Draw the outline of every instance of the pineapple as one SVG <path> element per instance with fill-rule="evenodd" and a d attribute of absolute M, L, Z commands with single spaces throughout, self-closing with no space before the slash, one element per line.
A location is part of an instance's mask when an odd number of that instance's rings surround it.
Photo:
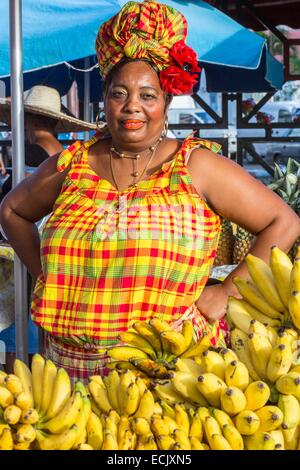
<path fill-rule="evenodd" d="M 234 241 L 233 227 L 230 221 L 222 217 L 222 223 L 220 235 L 218 244 L 216 257 L 214 262 L 214 266 L 228 265 L 232 265 L 232 260 Z"/>
<path fill-rule="evenodd" d="M 275 162 L 274 182 L 267 186 L 276 193 L 300 216 L 300 182 L 299 178 L 300 174 L 300 164 L 289 157 L 285 173 Z M 233 263 L 238 264 L 245 256 L 249 251 L 255 237 L 244 229 L 238 226 L 233 253 Z M 292 260 L 295 258 L 298 244 L 300 243 L 300 237 L 294 244 L 289 253 Z"/>

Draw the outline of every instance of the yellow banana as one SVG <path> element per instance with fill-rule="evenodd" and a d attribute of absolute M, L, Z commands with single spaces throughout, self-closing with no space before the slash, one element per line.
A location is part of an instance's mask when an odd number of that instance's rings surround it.
<path fill-rule="evenodd" d="M 102 423 L 99 417 L 93 412 L 91 412 L 87 422 L 87 443 L 95 450 L 99 450 L 102 448 L 103 440 L 103 428 Z"/>
<path fill-rule="evenodd" d="M 55 382 L 53 388 L 53 392 L 51 400 L 48 409 L 44 417 L 45 421 L 50 419 L 57 415 L 71 396 L 71 384 L 69 376 L 67 372 L 63 368 L 59 368 L 56 375 Z"/>
<path fill-rule="evenodd" d="M 269 334 L 267 329 L 265 325 L 259 321 L 255 319 L 252 319 L 250 323 L 249 329 L 249 333 L 256 333 L 266 337 L 269 341 Z"/>
<path fill-rule="evenodd" d="M 293 355 L 291 347 L 289 344 L 285 345 L 286 344 L 279 344 L 273 349 L 267 366 L 267 378 L 272 382 L 276 382 L 277 379 L 288 372 L 292 364 L 293 359 Z"/>
<path fill-rule="evenodd" d="M 175 439 L 175 444 L 173 448 L 175 449 L 175 445 L 178 444 L 180 445 L 180 449 L 183 450 L 191 450 L 191 444 L 189 439 L 188 436 L 183 429 L 179 428 L 174 431 L 173 435 L 174 441 Z"/>
<path fill-rule="evenodd" d="M 190 440 L 191 450 L 204 450 L 204 448 L 201 442 L 198 438 L 194 436 L 190 436 L 189 438 Z"/>
<path fill-rule="evenodd" d="M 270 266 L 275 284 L 277 290 L 281 299 L 281 300 L 285 307 L 288 307 L 290 292 L 290 281 L 291 273 L 293 265 L 288 255 L 284 252 L 274 245 L 271 249 L 270 262 Z"/>
<path fill-rule="evenodd" d="M 149 322 L 149 323 L 155 330 L 159 335 L 164 332 L 170 330 L 170 324 L 160 318 L 156 317 L 153 317 Z"/>
<path fill-rule="evenodd" d="M 29 407 L 32 407 L 34 403 L 33 402 L 33 397 L 32 392 L 33 394 L 32 383 L 32 375 L 30 370 L 26 364 L 22 361 L 18 359 L 15 359 L 13 367 L 14 373 L 20 380 L 22 384 L 24 391 L 28 392 L 28 394 L 32 395 L 32 402 Z"/>
<path fill-rule="evenodd" d="M 214 374 L 210 373 L 204 373 L 198 377 L 197 386 L 200 392 L 208 402 L 211 405 L 215 407 L 220 408 L 220 397 L 222 390 L 226 389 L 226 385 L 225 382 Z"/>
<path fill-rule="evenodd" d="M 247 368 L 245 364 L 239 360 L 235 360 L 228 364 L 225 370 L 225 380 L 226 384 L 230 387 L 232 386 L 240 388 L 242 391 L 246 389 L 249 383 L 249 373 Z"/>
<path fill-rule="evenodd" d="M 157 356 L 161 358 L 162 351 L 162 347 L 160 338 L 158 333 L 157 332 L 149 323 L 141 321 L 138 321 L 133 324 L 133 327 L 139 335 L 140 335 L 150 344 L 151 344 L 155 351 Z"/>
<path fill-rule="evenodd" d="M 14 400 L 14 396 L 13 395 L 6 387 L 0 386 L 0 406 L 3 408 L 5 408 L 13 404 Z"/>
<path fill-rule="evenodd" d="M 120 411 L 118 399 L 118 391 L 120 384 L 120 376 L 118 372 L 114 368 L 108 375 L 108 376 L 103 378 L 106 388 L 109 401 L 113 409 L 114 409 L 119 413 L 121 412 Z"/>
<path fill-rule="evenodd" d="M 81 393 L 76 391 L 72 395 L 65 404 L 61 411 L 55 416 L 49 420 L 43 423 L 42 428 L 53 434 L 60 434 L 72 426 L 75 422 L 78 414 L 78 410 L 82 407 L 82 397 Z"/>
<path fill-rule="evenodd" d="M 81 450 L 79 451 L 90 450 L 94 450 L 92 446 L 86 443 L 82 443 L 74 450 Z"/>
<path fill-rule="evenodd" d="M 196 412 L 192 418 L 191 421 L 189 433 L 189 437 L 196 437 L 201 443 L 203 436 L 203 426 L 201 420 L 199 416 Z"/>
<path fill-rule="evenodd" d="M 300 424 L 300 405 L 298 399 L 292 395 L 287 395 L 279 394 L 279 397 L 277 405 L 283 413 L 283 417 L 282 428 L 285 429 L 290 429 L 295 427 Z"/>
<path fill-rule="evenodd" d="M 169 417 L 174 420 L 175 419 L 175 415 L 174 408 L 167 403 L 166 401 L 162 400 L 160 400 L 160 404 L 163 410 L 163 415 Z"/>
<path fill-rule="evenodd" d="M 250 353 L 248 342 L 248 335 L 239 329 L 236 328 L 231 331 L 231 340 L 232 346 L 237 355 L 241 362 L 245 364 L 248 370 L 249 374 L 253 380 L 259 380 L 260 378 L 253 366 L 251 358 Z"/>
<path fill-rule="evenodd" d="M 234 425 L 226 424 L 224 424 L 222 428 L 222 433 L 232 449 L 233 450 L 243 450 L 244 448 L 244 444 L 243 439 L 241 435 Z"/>
<path fill-rule="evenodd" d="M 271 437 L 270 433 L 264 432 L 255 432 L 257 433 L 247 436 L 244 437 L 244 442 L 246 450 L 274 450 L 275 448 L 275 442 L 273 438 Z"/>
<path fill-rule="evenodd" d="M 7 374 L 4 380 L 4 384 L 7 389 L 14 395 L 21 393 L 23 391 L 24 391 L 22 383 L 18 377 L 14 374 Z"/>
<path fill-rule="evenodd" d="M 159 450 L 169 450 L 173 449 L 174 443 L 175 445 L 175 440 L 169 435 L 157 435 L 156 437 L 157 445 Z"/>
<path fill-rule="evenodd" d="M 275 450 L 285 450 L 284 437 L 281 429 L 276 429 L 278 430 L 271 431 L 270 434 L 272 439 L 274 439 L 275 443 Z"/>
<path fill-rule="evenodd" d="M 300 291 L 300 257 L 297 256 L 294 261 L 293 266 L 291 273 L 290 282 L 290 292 L 296 291 Z"/>
<path fill-rule="evenodd" d="M 33 392 L 34 402 L 34 406 L 38 411 L 40 410 L 43 388 L 42 390 L 43 382 L 43 375 L 45 363 L 45 359 L 39 354 L 34 354 L 31 365 L 32 376 Z"/>
<path fill-rule="evenodd" d="M 22 409 L 22 410 L 26 410 L 30 408 L 32 406 L 33 402 L 33 398 L 32 394 L 26 391 L 25 393 L 25 391 L 15 395 L 15 405 Z"/>
<path fill-rule="evenodd" d="M 179 429 L 183 430 L 187 436 L 189 435 L 189 431 L 190 427 L 189 417 L 183 405 L 176 403 L 174 407 L 175 415 L 175 420 L 177 424 Z"/>
<path fill-rule="evenodd" d="M 245 259 L 249 273 L 253 281 L 263 296 L 272 307 L 281 312 L 285 312 L 285 308 L 279 295 L 276 289 L 272 272 L 270 267 L 265 261 L 260 258 L 248 253 L 245 258 Z"/>
<path fill-rule="evenodd" d="M 3 386 L 4 384 L 4 379 L 6 378 L 7 374 L 7 373 L 1 370 L 0 371 L 0 386 Z"/>
<path fill-rule="evenodd" d="M 147 358 L 134 358 L 129 361 L 136 367 L 136 368 L 142 372 L 150 377 L 158 378 L 165 379 L 163 378 L 168 378 L 168 369 L 162 364 L 152 360 L 153 359 Z"/>
<path fill-rule="evenodd" d="M 136 348 L 137 347 L 125 346 L 117 346 L 107 350 L 107 353 L 110 358 L 116 360 L 126 361 L 132 358 L 146 358 L 148 357 L 146 353 L 140 349 Z"/>
<path fill-rule="evenodd" d="M 231 446 L 230 445 L 226 439 L 222 434 L 213 434 L 211 438 L 211 442 L 210 446 L 212 450 L 232 450 Z"/>
<path fill-rule="evenodd" d="M 203 418 L 203 429 L 205 438 L 211 448 L 212 446 L 212 436 L 215 434 L 222 434 L 221 429 L 216 419 L 209 415 Z"/>
<path fill-rule="evenodd" d="M 158 448 L 154 437 L 151 432 L 145 442 L 145 450 L 157 450 Z"/>
<path fill-rule="evenodd" d="M 129 429 L 124 433 L 123 439 L 121 439 L 120 443 L 118 443 L 119 450 L 134 450 L 135 448 L 137 439 L 135 434 Z"/>
<path fill-rule="evenodd" d="M 50 359 L 46 360 L 43 372 L 42 387 L 42 394 L 40 406 L 40 413 L 42 416 L 47 413 L 54 391 L 54 386 L 57 374 L 57 367 Z"/>
<path fill-rule="evenodd" d="M 38 423 L 39 419 L 39 415 L 36 409 L 32 408 L 28 408 L 30 409 L 22 410 L 21 422 L 25 424 L 34 424 Z"/>
<path fill-rule="evenodd" d="M 256 413 L 251 410 L 245 409 L 242 411 L 234 417 L 234 422 L 237 429 L 240 433 L 241 434 L 247 436 L 254 434 L 258 431 L 260 424 L 260 420 Z"/>
<path fill-rule="evenodd" d="M 151 431 L 149 423 L 145 418 L 138 418 L 136 417 L 132 419 L 131 424 L 132 429 L 137 435 L 141 435 L 148 436 Z"/>
<path fill-rule="evenodd" d="M 246 408 L 246 398 L 243 392 L 239 388 L 230 386 L 232 387 L 228 387 L 221 392 L 220 399 L 221 403 L 221 407 L 225 412 L 231 416 L 233 416 L 239 413 Z"/>
<path fill-rule="evenodd" d="M 297 328 L 300 328 L 300 290 L 298 291 L 292 291 L 290 296 L 289 303 L 289 312 L 291 316 L 292 320 L 294 324 Z"/>
<path fill-rule="evenodd" d="M 278 309 L 273 307 L 265 298 L 261 293 L 254 283 L 249 280 L 244 279 L 237 276 L 233 280 L 233 282 L 236 286 L 239 292 L 242 296 L 247 302 L 265 315 L 271 318 L 281 320 L 283 316 Z"/>
<path fill-rule="evenodd" d="M 183 358 L 190 358 L 198 356 L 201 356 L 204 351 L 208 349 L 211 345 L 210 336 L 209 334 L 206 334 L 196 343 L 192 345 L 192 346 L 182 353 L 180 357 Z"/>
<path fill-rule="evenodd" d="M 52 434 L 54 435 L 38 432 L 37 437 L 39 444 L 40 450 L 70 450 L 73 446 L 76 439 L 78 435 L 78 429 L 75 423 L 68 429 L 60 434 Z"/>
<path fill-rule="evenodd" d="M 273 348 L 277 343 L 278 337 L 278 336 L 276 328 L 273 327 L 269 325 L 267 326 L 266 326 L 268 333 L 268 337 L 270 342 Z"/>
<path fill-rule="evenodd" d="M 233 325 L 238 328 L 244 332 L 248 334 L 250 325 L 252 318 L 243 305 L 243 301 L 236 298 L 232 296 L 229 296 L 227 306 L 227 316 Z"/>
<path fill-rule="evenodd" d="M 285 450 L 297 450 L 298 444 L 300 437 L 300 425 L 298 425 L 293 428 L 287 429 L 282 429 L 282 433 L 284 438 L 284 442 Z"/>
<path fill-rule="evenodd" d="M 143 351 L 143 352 L 154 360 L 156 359 L 157 355 L 155 351 L 149 342 L 140 335 L 136 333 L 127 331 L 125 331 L 120 333 L 119 337 L 122 342 L 132 347 L 137 348 Z"/>
<path fill-rule="evenodd" d="M 167 342 L 169 346 L 168 348 L 171 352 L 173 354 L 177 356 L 183 353 L 187 349 L 187 345 L 184 337 L 181 333 L 171 329 L 168 329 L 170 330 L 163 331 L 160 336 L 161 336 L 163 342 Z"/>
<path fill-rule="evenodd" d="M 172 383 L 173 382 L 168 381 L 164 383 L 154 383 L 154 390 L 159 399 L 165 401 L 167 404 L 172 405 L 174 404 L 182 401 L 182 395 L 177 392 L 174 387 Z"/>
<path fill-rule="evenodd" d="M 181 332 L 185 339 L 186 347 L 187 349 L 191 347 L 193 343 L 193 339 L 195 335 L 194 327 L 192 321 L 190 320 L 185 320 L 184 322 L 183 320 L 182 330 Z"/>
<path fill-rule="evenodd" d="M 112 407 L 109 401 L 107 393 L 107 390 L 103 382 L 101 386 L 100 383 L 95 380 L 90 380 L 88 386 L 90 393 L 96 404 L 101 411 L 105 413 L 109 413 L 109 412 Z"/>
<path fill-rule="evenodd" d="M 13 425 L 18 423 L 22 415 L 22 409 L 21 409 L 15 405 L 10 405 L 5 409 L 3 414 L 5 422 L 8 424 Z"/>
<path fill-rule="evenodd" d="M 3 429 L 1 434 L 0 435 L 0 451 L 3 450 L 13 450 L 14 443 L 13 440 L 12 434 L 10 429 L 4 428 L 6 429 Z"/>
<path fill-rule="evenodd" d="M 19 424 L 21 425 L 17 425 L 17 428 L 15 436 L 15 441 L 19 443 L 24 442 L 32 442 L 35 440 L 36 436 L 36 431 L 34 427 L 32 425 L 28 424 Z"/>
<path fill-rule="evenodd" d="M 86 442 L 87 438 L 87 430 L 86 430 L 89 417 L 91 413 L 91 404 L 89 399 L 85 391 L 84 385 L 80 381 L 79 383 L 80 385 L 75 384 L 75 389 L 74 387 L 75 392 L 80 391 L 82 396 L 81 404 L 78 410 L 77 416 L 75 420 L 75 424 L 77 427 L 77 436 L 74 442 L 72 447 L 73 449 L 77 447 L 81 444 Z"/>
<path fill-rule="evenodd" d="M 125 414 L 129 416 L 134 414 L 137 410 L 140 402 L 140 396 L 139 389 L 136 383 L 131 383 L 128 387 L 126 392 L 127 398 L 127 402 L 124 410 Z"/>
<path fill-rule="evenodd" d="M 226 424 L 233 425 L 233 422 L 230 417 L 226 412 L 222 410 L 217 408 L 211 407 L 209 410 L 213 418 L 214 417 L 216 419 L 220 427 L 220 430 Z"/>
<path fill-rule="evenodd" d="M 174 360 L 176 369 L 177 370 L 181 372 L 187 373 L 197 377 L 202 373 L 204 372 L 204 371 L 203 367 L 198 364 L 194 359 L 178 357 Z"/>
<path fill-rule="evenodd" d="M 133 374 L 129 371 L 125 371 L 120 377 L 120 382 L 118 388 L 117 394 L 119 407 L 120 411 L 121 414 L 125 414 L 128 398 L 127 392 L 128 388 L 131 384 L 135 382 L 135 378 Z"/>
<path fill-rule="evenodd" d="M 251 317 L 266 326 L 279 327 L 281 327 L 280 326 L 282 322 L 281 318 L 273 318 L 263 313 L 247 301 L 243 301 L 243 306 L 244 304 L 245 309 Z"/>
<path fill-rule="evenodd" d="M 251 383 L 250 383 L 244 392 L 247 401 L 246 408 L 250 410 L 255 411 L 264 406 L 267 402 L 270 396 L 270 389 L 266 383 L 261 381 L 256 381 Z"/>
<path fill-rule="evenodd" d="M 163 420 L 161 416 L 153 415 L 150 420 L 150 424 L 152 433 L 155 435 L 168 435 L 169 433 L 169 425 Z"/>
<path fill-rule="evenodd" d="M 290 395 L 290 394 L 295 396 L 296 398 L 300 399 L 300 373 L 294 372 L 290 372 L 280 377 L 276 382 L 276 387 L 279 392 L 283 394 Z"/>
<path fill-rule="evenodd" d="M 283 421 L 283 414 L 281 410 L 276 406 L 268 405 L 270 406 L 265 406 L 256 411 L 256 413 L 260 420 L 260 424 L 259 431 L 264 431 L 268 432 L 276 429 L 280 427 Z"/>
<path fill-rule="evenodd" d="M 237 355 L 232 349 L 226 348 L 221 348 L 219 351 L 219 353 L 223 359 L 226 365 L 235 360 L 238 360 L 238 356 Z"/>
<path fill-rule="evenodd" d="M 248 336 L 248 344 L 250 352 L 251 361 L 258 375 L 264 380 L 267 376 L 267 368 L 268 364 L 272 351 L 272 345 L 267 337 L 257 333 L 250 333 Z"/>
<path fill-rule="evenodd" d="M 29 442 L 23 442 L 19 443 L 14 443 L 13 448 L 13 450 L 20 450 L 24 451 L 25 450 L 29 450 L 29 449 L 31 445 L 31 443 Z"/>
<path fill-rule="evenodd" d="M 226 364 L 225 362 L 221 355 L 215 351 L 211 350 L 207 350 L 203 352 L 202 357 L 202 364 L 205 372 L 210 372 L 216 375 L 222 379 L 224 381 Z"/>
<path fill-rule="evenodd" d="M 197 386 L 198 378 L 189 374 L 184 372 L 173 372 L 171 376 L 171 380 L 172 384 L 175 389 L 185 400 L 201 406 L 207 406 L 208 402 L 200 392 Z"/>
<path fill-rule="evenodd" d="M 154 398 L 152 393 L 150 390 L 146 390 L 142 396 L 141 396 L 139 405 L 134 417 L 142 417 L 148 420 L 149 420 L 153 413 L 154 403 Z"/>

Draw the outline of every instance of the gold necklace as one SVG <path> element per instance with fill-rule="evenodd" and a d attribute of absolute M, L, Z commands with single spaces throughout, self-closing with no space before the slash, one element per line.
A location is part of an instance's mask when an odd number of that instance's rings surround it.
<path fill-rule="evenodd" d="M 135 185 L 139 182 L 149 166 L 155 154 L 157 148 L 159 144 L 162 140 L 161 136 L 156 143 L 155 144 L 155 145 L 149 147 L 150 153 L 150 155 L 148 161 L 141 174 L 139 172 L 137 168 L 137 160 L 141 159 L 140 158 L 140 154 L 133 155 L 129 155 L 122 152 L 122 153 L 117 150 L 114 146 L 111 146 L 110 151 L 110 166 L 111 172 L 115 187 L 119 190 L 119 188 L 116 182 L 116 180 L 113 169 L 112 160 L 112 154 L 114 153 L 123 159 L 124 158 L 128 158 L 133 160 L 134 162 L 134 170 L 132 174 L 135 180 L 132 184 L 131 186 Z"/>

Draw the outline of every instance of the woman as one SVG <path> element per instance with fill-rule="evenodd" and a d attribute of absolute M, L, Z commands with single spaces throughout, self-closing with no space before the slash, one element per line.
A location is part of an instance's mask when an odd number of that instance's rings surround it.
<path fill-rule="evenodd" d="M 216 155 L 219 145 L 191 137 L 182 142 L 165 137 L 165 121 L 172 94 L 191 93 L 199 70 L 195 52 L 185 44 L 187 30 L 185 18 L 173 8 L 152 2 L 137 3 L 129 2 L 117 15 L 101 26 L 96 44 L 100 70 L 104 80 L 104 105 L 107 127 L 83 145 L 78 143 L 42 164 L 36 174 L 23 181 L 4 201 L 1 208 L 1 222 L 12 245 L 33 276 L 37 278 L 32 306 L 33 320 L 47 331 L 47 354 L 55 363 L 66 367 L 73 378 L 84 378 L 100 371 L 105 359 L 98 350 L 116 343 L 119 332 L 127 329 L 134 321 L 160 315 L 168 322 L 177 322 L 187 317 L 192 318 L 199 336 L 208 330 L 215 345 L 221 333 L 217 321 L 224 316 L 228 297 L 237 293 L 232 281 L 234 275 L 247 275 L 244 262 L 220 285 L 205 287 L 215 255 L 220 227 L 219 213 L 257 235 L 252 253 L 267 260 L 271 245 L 276 244 L 287 251 L 300 233 L 300 221 L 282 200 L 228 159 Z M 34 222 L 53 211 L 43 233 L 41 245 Z"/>

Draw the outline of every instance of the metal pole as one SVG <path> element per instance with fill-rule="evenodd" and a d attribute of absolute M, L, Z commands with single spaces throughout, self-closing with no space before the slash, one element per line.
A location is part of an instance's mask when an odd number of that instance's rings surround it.
<path fill-rule="evenodd" d="M 90 120 L 90 72 L 86 72 L 84 75 L 84 105 L 83 109 L 84 115 L 84 120 L 87 122 L 91 121 Z M 84 68 L 87 69 L 90 67 L 90 59 L 86 56 L 84 63 Z M 85 132 L 85 140 L 89 139 L 89 131 Z"/>
<path fill-rule="evenodd" d="M 21 181 L 25 177 L 24 138 L 24 114 L 23 91 L 22 50 L 22 0 L 10 0 L 10 8 L 9 12 L 10 18 L 10 54 L 11 96 L 12 100 L 11 115 L 12 141 L 12 151 L 13 187 Z M 27 331 L 28 323 L 27 318 L 28 314 L 27 297 L 27 284 L 26 269 L 19 259 L 15 254 L 14 265 L 15 303 L 16 346 L 16 357 L 28 363 L 28 336 Z"/>

